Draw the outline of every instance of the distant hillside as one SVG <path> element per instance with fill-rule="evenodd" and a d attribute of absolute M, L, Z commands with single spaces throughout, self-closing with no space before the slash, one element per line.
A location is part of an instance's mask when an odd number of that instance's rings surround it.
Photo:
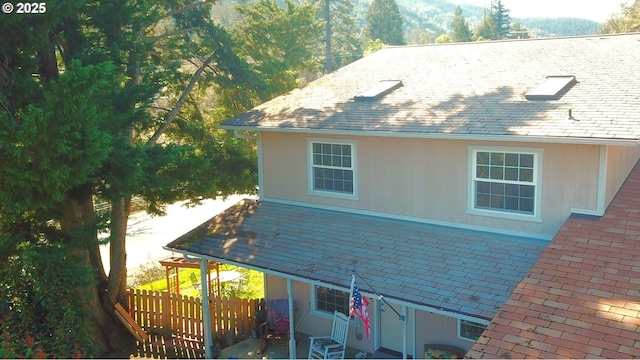
<path fill-rule="evenodd" d="M 416 35 L 427 32 L 433 33 L 430 37 L 434 38 L 450 30 L 450 23 L 457 5 L 447 0 L 396 0 L 403 16 L 408 41 L 418 40 Z M 590 20 L 575 18 L 512 18 L 512 22 L 520 23 L 529 30 L 529 35 L 537 37 L 590 35 L 599 31 L 603 25 Z M 461 4 L 462 14 L 467 20 L 472 31 L 483 19 L 487 10 L 478 6 L 467 4 Z M 364 17 L 371 0 L 355 0 L 356 15 L 364 26 Z M 419 36 L 419 40 L 423 40 L 425 36 Z"/>
<path fill-rule="evenodd" d="M 534 36 L 541 37 L 570 36 L 588 35 L 596 33 L 602 29 L 602 24 L 589 20 L 578 18 L 561 17 L 563 18 L 519 18 L 514 20 L 520 23 L 528 29 L 536 29 L 540 31 Z"/>
<path fill-rule="evenodd" d="M 426 43 L 433 42 L 436 37 L 450 31 L 450 23 L 457 5 L 447 0 L 396 0 L 403 16 L 406 36 L 406 40 L 410 43 Z M 530 36 L 535 37 L 548 37 L 588 35 L 597 33 L 603 25 L 590 20 L 575 18 L 512 18 L 512 22 L 520 23 L 527 29 Z M 233 9 L 237 4 L 254 0 L 222 0 L 215 5 L 212 15 L 215 19 L 225 26 L 230 26 L 239 18 Z M 467 4 L 461 4 L 462 14 L 467 20 L 472 31 L 483 19 L 487 10 L 478 6 Z M 372 0 L 352 0 L 354 4 L 354 12 L 362 28 L 365 24 L 365 15 Z"/>

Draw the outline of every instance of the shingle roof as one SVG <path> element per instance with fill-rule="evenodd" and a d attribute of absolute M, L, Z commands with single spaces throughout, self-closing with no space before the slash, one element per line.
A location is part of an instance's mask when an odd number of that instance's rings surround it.
<path fill-rule="evenodd" d="M 503 137 L 507 140 L 521 137 L 576 142 L 597 141 L 640 140 L 640 128 L 640 71 L 640 34 L 618 35 L 416 46 L 388 47 L 321 78 L 300 89 L 279 97 L 224 123 L 222 128 L 267 131 L 289 131 L 334 133 L 365 132 L 370 135 L 466 138 Z M 578 82 L 557 101 L 528 101 L 523 95 L 538 85 L 549 75 L 575 75 Z M 379 100 L 371 102 L 353 101 L 354 97 L 382 80 L 401 80 L 404 85 Z M 574 120 L 567 118 L 570 109 Z"/>
<path fill-rule="evenodd" d="M 257 203 L 251 199 L 239 203 L 168 245 L 167 248 L 202 255 L 225 262 L 240 263 L 247 267 L 294 277 L 310 283 L 318 281 L 348 290 L 353 267 L 377 291 L 389 299 L 393 298 L 445 311 L 450 311 L 489 320 L 493 317 L 545 248 L 548 241 L 451 228 L 420 223 L 267 202 Z M 361 289 L 366 292 L 369 288 L 361 283 Z"/>
<path fill-rule="evenodd" d="M 592 218 L 576 216 L 570 217 L 548 247 L 493 320 L 482 336 L 466 356 L 474 358 L 635 358 L 640 357 L 640 163 L 638 163 L 601 218 Z"/>

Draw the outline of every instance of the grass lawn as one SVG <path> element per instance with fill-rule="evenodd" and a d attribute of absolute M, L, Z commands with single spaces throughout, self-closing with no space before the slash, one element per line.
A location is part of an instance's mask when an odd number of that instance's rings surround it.
<path fill-rule="evenodd" d="M 229 296 L 233 290 L 237 297 L 251 299 L 264 298 L 264 275 L 260 272 L 229 265 L 220 265 L 220 271 L 235 271 L 240 272 L 241 276 L 239 281 L 230 281 L 221 284 L 221 290 L 222 296 Z M 142 270 L 145 274 L 138 275 L 134 288 L 142 290 L 163 291 L 167 290 L 167 284 L 165 272 L 163 267 L 159 266 L 161 271 L 155 268 Z M 200 269 L 186 269 L 179 270 L 180 294 L 183 295 L 197 297 L 201 297 L 200 291 L 199 287 L 194 286 L 191 280 L 191 273 L 195 274 L 196 278 L 200 280 Z M 216 276 L 213 272 L 211 276 Z"/>

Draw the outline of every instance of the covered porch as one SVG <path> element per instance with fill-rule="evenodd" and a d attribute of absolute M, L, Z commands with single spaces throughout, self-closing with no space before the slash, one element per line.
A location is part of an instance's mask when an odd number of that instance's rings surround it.
<path fill-rule="evenodd" d="M 361 293 L 372 301 L 370 311 L 372 322 L 371 339 L 364 339 L 361 331 L 350 331 L 347 344 L 370 355 L 383 348 L 399 352 L 401 357 L 422 357 L 425 344 L 433 343 L 469 348 L 474 340 L 460 340 L 457 319 L 486 324 L 493 317 L 547 246 L 547 241 L 506 234 L 501 234 L 429 224 L 413 219 L 394 219 L 264 201 L 244 200 L 166 246 L 165 249 L 200 259 L 204 270 L 208 261 L 227 263 L 261 271 L 272 280 L 267 285 L 266 298 L 287 298 L 305 318 L 293 326 L 294 331 L 316 335 L 327 335 L 330 331 L 330 321 L 324 314 L 318 303 L 318 289 L 327 289 L 332 294 L 348 292 L 353 269 L 367 279 L 367 284 L 359 283 Z M 401 322 L 380 302 L 381 295 L 408 320 Z M 297 357 L 307 356 L 295 343 Z M 439 324 L 446 319 L 446 335 Z"/>
<path fill-rule="evenodd" d="M 263 354 L 258 354 L 259 344 L 259 340 L 251 338 L 237 343 L 222 350 L 220 355 L 220 359 L 288 359 L 287 348 L 282 346 L 269 346 Z M 297 358 L 306 358 L 309 351 L 309 334 L 296 333 L 296 350 Z M 354 359 L 362 352 L 352 347 L 347 347 L 345 358 Z M 399 358 L 399 357 L 380 352 L 369 357 L 377 359 L 394 358 Z"/>

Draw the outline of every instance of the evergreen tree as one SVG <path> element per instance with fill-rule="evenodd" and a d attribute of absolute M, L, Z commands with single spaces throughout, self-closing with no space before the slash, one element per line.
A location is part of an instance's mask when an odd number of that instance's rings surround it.
<path fill-rule="evenodd" d="M 330 28 L 328 33 L 330 38 L 331 49 L 330 54 L 330 63 L 325 70 L 329 72 L 346 65 L 362 57 L 363 53 L 362 43 L 359 36 L 359 30 L 356 18 L 354 12 L 354 4 L 349 0 L 326 0 L 329 6 L 329 20 Z M 325 32 L 325 43 L 327 34 Z"/>
<path fill-rule="evenodd" d="M 451 22 L 451 26 L 453 30 L 452 36 L 450 37 L 451 41 L 456 42 L 467 42 L 472 41 L 472 35 L 467 21 L 462 14 L 462 10 L 460 6 L 457 6 L 455 11 L 454 16 Z"/>
<path fill-rule="evenodd" d="M 373 0 L 365 16 L 366 24 L 363 32 L 366 40 L 374 41 L 378 39 L 383 43 L 389 45 L 404 45 L 403 19 L 400 13 L 399 8 L 395 0 Z"/>
<path fill-rule="evenodd" d="M 235 47 L 236 53 L 249 61 L 253 70 L 266 85 L 266 89 L 259 98 L 254 99 L 253 106 L 293 89 L 299 85 L 298 81 L 305 72 L 318 73 L 319 65 L 314 53 L 320 40 L 321 25 L 316 19 L 317 3 L 306 2 L 299 5 L 290 0 L 285 0 L 283 8 L 276 1 L 268 0 L 260 0 L 256 2 L 238 6 L 237 11 L 243 16 L 244 21 L 235 26 L 232 31 L 233 37 L 236 43 Z M 230 100 L 237 98 L 233 96 Z"/>
<path fill-rule="evenodd" d="M 495 25 L 491 16 L 485 16 L 481 23 L 477 25 L 473 38 L 474 41 L 494 40 L 497 39 L 497 35 L 495 31 Z"/>
<path fill-rule="evenodd" d="M 483 21 L 477 26 L 474 36 L 474 40 L 498 40 L 507 38 L 510 30 L 510 23 L 509 10 L 502 5 L 501 0 L 492 0 L 490 8 L 489 15 L 484 17 Z"/>
<path fill-rule="evenodd" d="M 33 356 L 33 343 L 48 357 L 104 356 L 109 350 L 122 346 L 130 336 L 112 314 L 116 301 L 126 306 L 126 229 L 133 196 L 139 198 L 150 212 L 161 214 L 164 204 L 186 198 L 195 203 L 204 198 L 251 191 L 257 182 L 253 149 L 227 132 L 219 131 L 203 107 L 212 105 L 201 98 L 207 89 L 238 89 L 237 93 L 261 93 L 267 87 L 231 49 L 231 37 L 209 19 L 209 2 L 172 0 L 104 1 L 69 0 L 47 3 L 46 13 L 5 17 L 0 24 L 0 110 L 0 257 L 0 304 L 10 304 L 8 309 L 0 308 L 0 356 L 12 358 Z M 110 273 L 105 272 L 99 250 L 98 231 L 109 229 Z M 111 210 L 104 216 L 95 210 L 95 201 L 108 202 Z"/>

